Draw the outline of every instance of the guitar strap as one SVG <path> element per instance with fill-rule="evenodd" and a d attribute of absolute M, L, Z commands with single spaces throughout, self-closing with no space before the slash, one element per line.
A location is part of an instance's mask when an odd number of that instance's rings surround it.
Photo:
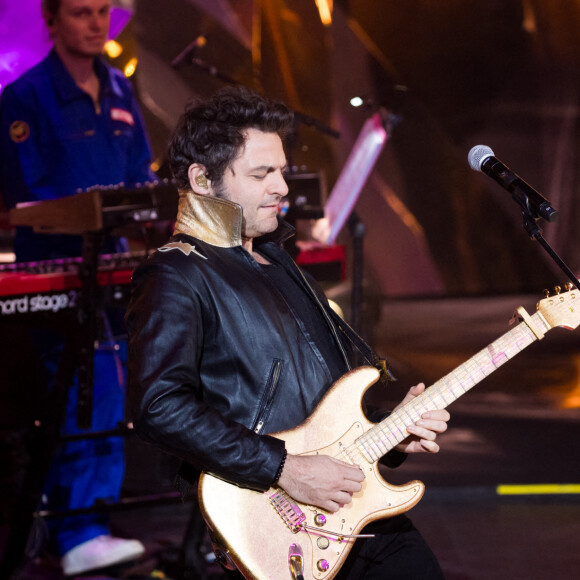
<path fill-rule="evenodd" d="M 334 323 L 349 342 L 359 354 L 360 362 L 373 366 L 379 370 L 381 374 L 381 382 L 397 381 L 396 377 L 392 373 L 390 364 L 386 359 L 382 358 L 375 352 L 373 348 L 368 345 L 334 310 L 328 309 Z"/>
<path fill-rule="evenodd" d="M 317 293 L 306 278 L 305 274 L 295 261 L 283 248 L 283 243 L 295 233 L 295 229 L 279 217 L 278 220 L 283 232 L 281 236 L 277 230 L 272 234 L 267 234 L 256 240 L 255 248 L 259 249 L 267 258 L 284 266 L 288 272 L 296 277 L 297 281 L 301 284 L 320 302 Z M 321 303 L 322 307 L 330 316 L 331 321 L 342 334 L 353 348 L 353 353 L 358 352 L 356 364 L 367 364 L 376 368 L 380 371 L 380 382 L 397 381 L 392 372 L 390 363 L 385 359 L 380 357 L 335 311 Z M 267 242 L 273 242 L 276 249 L 273 253 Z"/>
<path fill-rule="evenodd" d="M 357 365 L 365 364 L 376 367 L 380 372 L 380 382 L 384 383 L 397 380 L 392 373 L 390 364 L 386 359 L 379 357 L 377 353 L 331 308 L 327 306 L 309 282 L 306 275 L 291 257 L 285 252 L 280 256 L 274 256 L 268 253 L 264 252 L 267 258 L 279 263 L 283 262 L 282 256 L 286 257 L 288 263 L 286 267 L 287 271 L 296 278 L 315 299 L 329 317 L 331 322 L 342 334 L 353 348 L 353 353 L 358 353 L 355 361 Z"/>

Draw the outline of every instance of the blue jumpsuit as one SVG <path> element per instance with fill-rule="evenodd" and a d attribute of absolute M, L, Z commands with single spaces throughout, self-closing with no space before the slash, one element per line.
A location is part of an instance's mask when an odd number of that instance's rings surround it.
<path fill-rule="evenodd" d="M 140 112 L 131 86 L 121 73 L 98 58 L 95 62 L 95 69 L 100 81 L 99 113 L 90 96 L 79 88 L 53 49 L 46 58 L 5 88 L 0 98 L 0 190 L 6 207 L 10 208 L 21 202 L 44 200 L 69 196 L 91 187 L 123 184 L 130 187 L 157 180 L 150 169 L 151 151 Z M 60 448 L 43 489 L 50 509 L 60 510 L 89 507 L 99 498 L 118 500 L 124 472 L 123 442 L 121 438 L 73 441 Z M 95 359 L 92 429 L 99 430 L 114 428 L 124 417 L 123 376 L 116 351 L 96 350 Z M 80 236 L 41 235 L 33 233 L 30 228 L 17 228 L 14 245 L 17 262 L 82 255 L 82 240 Z M 107 516 L 98 514 L 57 519 L 55 533 L 59 550 L 63 554 L 79 544 L 100 535 L 109 533 Z M 35 339 L 44 364 L 48 385 L 52 383 L 62 350 L 62 337 L 39 335 Z M 76 433 L 76 379 L 69 397 L 64 433 Z M 112 251 L 119 248 L 109 245 L 103 250 Z"/>

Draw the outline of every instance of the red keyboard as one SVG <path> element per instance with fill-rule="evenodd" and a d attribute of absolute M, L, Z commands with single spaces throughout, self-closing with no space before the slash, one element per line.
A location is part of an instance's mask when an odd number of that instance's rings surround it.
<path fill-rule="evenodd" d="M 80 258 L 64 259 L 36 262 L 4 264 L 0 265 L 0 320 L 15 320 L 27 315 L 38 314 L 46 315 L 74 311 L 77 307 L 82 284 L 78 271 L 82 263 Z M 127 297 L 133 269 L 144 259 L 144 255 L 124 254 L 99 256 L 99 266 L 97 276 L 99 288 L 107 288 L 106 293 L 107 303 L 122 304 Z"/>

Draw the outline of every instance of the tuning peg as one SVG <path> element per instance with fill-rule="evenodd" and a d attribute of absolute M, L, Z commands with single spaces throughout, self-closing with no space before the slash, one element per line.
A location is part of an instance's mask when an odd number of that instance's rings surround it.
<path fill-rule="evenodd" d="M 570 291 L 574 288 L 574 285 L 571 283 L 569 282 L 565 284 L 565 290 Z"/>
<path fill-rule="evenodd" d="M 554 286 L 554 290 L 555 294 L 559 295 L 562 289 L 561 287 L 557 285 L 558 286 Z"/>
<path fill-rule="evenodd" d="M 545 298 L 549 298 L 550 296 L 550 291 L 548 289 L 544 289 L 543 292 L 543 293 L 545 297 Z"/>

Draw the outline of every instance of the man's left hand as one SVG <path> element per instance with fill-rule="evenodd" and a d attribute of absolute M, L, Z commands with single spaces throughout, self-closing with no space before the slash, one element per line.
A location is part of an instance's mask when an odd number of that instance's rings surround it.
<path fill-rule="evenodd" d="M 437 410 L 427 411 L 421 415 L 421 418 L 406 428 L 410 436 L 395 447 L 398 450 L 405 453 L 415 453 L 422 452 L 437 453 L 440 448 L 436 441 L 437 435 L 446 431 L 450 415 L 445 409 Z M 407 394 L 401 403 L 397 406 L 395 410 L 407 403 L 422 393 L 425 389 L 425 383 L 419 383 L 418 385 L 411 387 Z"/>

